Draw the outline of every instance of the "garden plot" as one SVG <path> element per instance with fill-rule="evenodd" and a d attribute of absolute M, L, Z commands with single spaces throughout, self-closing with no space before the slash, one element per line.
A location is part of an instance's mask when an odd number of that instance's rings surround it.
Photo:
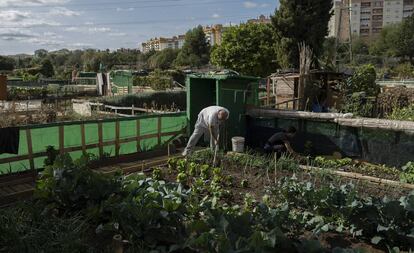
<path fill-rule="evenodd" d="M 28 248 L 48 252 L 108 252 L 112 249 L 112 237 L 123 238 L 124 252 L 345 252 L 395 252 L 408 251 L 414 248 L 413 230 L 414 218 L 414 196 L 405 189 L 393 186 L 383 188 L 360 180 L 351 180 L 335 176 L 327 171 L 303 171 L 299 163 L 287 157 L 277 159 L 247 155 L 219 156 L 219 166 L 212 166 L 212 152 L 199 152 L 187 160 L 171 159 L 166 166 L 154 168 L 146 174 L 119 175 L 111 176 L 94 173 L 87 168 L 88 156 L 74 162 L 67 156 L 58 157 L 52 166 L 47 168 L 38 183 L 35 198 L 32 202 L 0 211 L 0 230 L 4 236 L 0 237 L 0 250 L 10 252 L 21 252 Z"/>

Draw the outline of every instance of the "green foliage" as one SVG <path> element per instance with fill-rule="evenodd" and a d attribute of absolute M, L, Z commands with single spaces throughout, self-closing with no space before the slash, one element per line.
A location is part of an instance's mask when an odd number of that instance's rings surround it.
<path fill-rule="evenodd" d="M 376 71 L 374 66 L 372 65 L 365 65 L 356 69 L 355 73 L 348 79 L 347 83 L 347 87 L 348 94 L 350 93 L 361 92 L 365 92 L 367 96 L 377 96 L 380 91 L 380 87 L 376 83 Z"/>
<path fill-rule="evenodd" d="M 359 37 L 355 37 L 357 38 L 353 38 L 352 45 L 352 51 L 354 55 L 368 55 L 369 53 L 369 45 L 366 41 Z"/>
<path fill-rule="evenodd" d="M 393 70 L 394 75 L 403 80 L 405 79 L 409 79 L 414 77 L 414 67 L 411 63 L 407 62 L 405 63 L 403 63 L 396 66 Z"/>
<path fill-rule="evenodd" d="M 414 184 L 414 162 L 410 162 L 403 166 L 402 169 L 403 172 L 400 177 L 401 181 L 407 183 Z"/>
<path fill-rule="evenodd" d="M 211 57 L 212 63 L 222 67 L 234 70 L 245 75 L 260 76 L 264 77 L 276 71 L 277 65 L 275 62 L 274 39 L 274 33 L 270 25 L 264 24 L 254 24 L 248 23 L 228 28 L 225 32 L 224 32 L 221 45 L 214 48 Z"/>
<path fill-rule="evenodd" d="M 170 69 L 172 66 L 174 61 L 177 57 L 179 53 L 179 50 L 171 49 L 164 49 L 164 50 L 157 52 L 150 57 L 149 57 L 148 61 L 148 65 L 150 68 L 157 69 L 163 69 L 161 70 Z"/>
<path fill-rule="evenodd" d="M 148 86 L 154 89 L 155 90 L 164 90 L 172 88 L 173 81 L 171 77 L 163 74 L 162 72 L 156 71 L 152 73 L 151 74 L 151 75 L 142 77 L 138 76 L 134 77 L 133 81 L 133 85 L 136 86 Z"/>
<path fill-rule="evenodd" d="M 323 184 L 317 187 L 313 182 L 300 182 L 295 178 L 285 178 L 269 189 L 269 194 L 263 197 L 267 204 L 257 202 L 253 194 L 243 194 L 243 206 L 232 206 L 232 195 L 225 189 L 229 184 L 225 174 L 225 168 L 213 168 L 208 165 L 180 159 L 169 159 L 168 170 L 179 175 L 179 181 L 185 185 L 155 180 L 147 177 L 143 174 L 105 176 L 86 169 L 91 157 L 85 156 L 76 162 L 66 155 L 57 158 L 52 166 L 45 171 L 38 183 L 35 200 L 24 205 L 0 210 L 0 251 L 9 252 L 110 252 L 112 235 L 119 234 L 129 243 L 128 252 L 207 252 L 216 253 L 239 252 L 330 252 L 317 241 L 310 241 L 300 238 L 304 231 L 312 231 L 316 234 L 331 231 L 340 235 L 351 234 L 358 238 L 384 246 L 398 245 L 402 250 L 407 250 L 413 242 L 411 234 L 414 206 L 414 195 L 409 195 L 398 200 L 379 199 L 375 197 L 367 199 L 359 198 L 352 184 L 343 185 Z M 255 164 L 274 160 L 267 158 L 257 158 L 259 162 L 249 161 Z M 359 252 L 336 248 L 331 252 Z M 237 158 L 238 164 L 253 158 Z M 152 174 L 157 177 L 161 171 L 158 167 Z M 237 186 L 246 187 L 247 179 Z"/>
<path fill-rule="evenodd" d="M 165 108 L 171 109 L 171 107 L 182 110 L 186 110 L 186 93 L 182 91 L 167 91 L 169 92 L 161 91 L 156 92 L 150 92 L 120 96 L 109 98 L 105 98 L 101 100 L 101 102 L 109 105 L 118 106 L 129 106 L 129 107 L 133 105 L 137 107 L 146 108 L 152 108 L 156 109 Z"/>
<path fill-rule="evenodd" d="M 393 113 L 386 118 L 390 119 L 395 120 L 414 121 L 414 105 L 410 105 L 410 106 L 402 108 L 397 108 L 392 112 Z"/>
<path fill-rule="evenodd" d="M 46 87 L 30 88 L 11 87 L 9 88 L 8 89 L 8 100 L 20 100 L 37 99 L 41 99 L 46 98 L 49 93 L 48 89 Z"/>
<path fill-rule="evenodd" d="M 47 59 L 43 61 L 40 69 L 40 73 L 44 76 L 46 77 L 50 77 L 54 76 L 54 68 L 50 60 L 48 59 Z"/>
<path fill-rule="evenodd" d="M 332 160 L 322 157 L 319 156 L 314 159 L 315 166 L 317 166 L 323 168 L 340 168 L 340 167 L 352 165 L 353 163 L 352 159 L 348 158 Z"/>
<path fill-rule="evenodd" d="M 12 71 L 13 70 L 15 66 L 15 62 L 12 58 L 8 57 L 0 56 L 0 70 Z"/>
<path fill-rule="evenodd" d="M 346 113 L 352 113 L 356 116 L 365 117 L 372 117 L 373 109 L 376 101 L 369 98 L 368 99 L 365 92 L 358 92 L 347 96 L 344 104 L 342 108 L 342 111 Z"/>
<path fill-rule="evenodd" d="M 375 55 L 384 56 L 388 56 L 388 57 L 396 55 L 396 51 L 395 44 L 398 39 L 398 36 L 399 24 L 392 24 L 394 25 L 389 25 L 383 28 L 381 32 L 379 37 L 371 44 L 370 49 L 369 47 L 370 54 Z"/>
<path fill-rule="evenodd" d="M 210 47 L 205 38 L 206 38 L 205 34 L 201 25 L 191 30 L 186 33 L 185 40 L 184 44 L 176 59 L 174 64 L 177 66 L 181 66 L 198 67 L 208 64 L 210 57 Z"/>
<path fill-rule="evenodd" d="M 413 65 L 414 63 L 414 46 L 413 48 L 414 42 L 414 17 L 412 14 L 411 16 L 403 20 L 398 30 L 397 29 L 398 34 L 398 38 L 395 42 L 396 52 L 396 56 L 403 57 L 407 57 Z"/>
<path fill-rule="evenodd" d="M 334 70 L 336 65 L 335 58 L 338 53 L 339 55 L 339 52 L 337 52 L 336 43 L 336 38 L 334 37 L 330 37 L 325 39 L 323 43 L 323 47 L 322 51 L 323 53 L 320 58 L 320 64 L 324 69 L 333 70 Z"/>
<path fill-rule="evenodd" d="M 331 12 L 333 5 L 332 1 L 319 0 L 313 1 L 289 0 L 281 0 L 279 9 L 277 9 L 272 19 L 273 26 L 275 31 L 277 40 L 276 50 L 278 62 L 283 68 L 292 67 L 299 68 L 299 55 L 298 44 L 304 42 L 313 49 L 315 57 L 319 57 L 322 53 L 322 48 L 325 38 L 328 34 L 328 24 L 331 18 L 332 13 Z"/>

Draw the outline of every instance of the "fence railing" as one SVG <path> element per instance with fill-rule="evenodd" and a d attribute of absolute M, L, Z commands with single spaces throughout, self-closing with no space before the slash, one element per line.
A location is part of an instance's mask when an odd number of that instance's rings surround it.
<path fill-rule="evenodd" d="M 18 154 L 13 155 L 7 154 L 0 154 L 0 174 L 43 168 L 43 161 L 48 155 L 46 148 L 51 145 L 62 154 L 69 153 L 74 159 L 78 158 L 85 153 L 91 153 L 98 157 L 113 156 L 117 156 L 151 150 L 165 144 L 172 138 L 185 132 L 187 127 L 187 122 L 186 113 L 181 113 L 158 115 L 148 115 L 104 120 L 75 122 L 64 122 L 60 123 L 25 126 L 20 128 L 19 150 Z"/>

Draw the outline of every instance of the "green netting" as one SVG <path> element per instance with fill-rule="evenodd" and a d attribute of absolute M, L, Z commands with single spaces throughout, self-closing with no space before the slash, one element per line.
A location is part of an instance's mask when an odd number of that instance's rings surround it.
<path fill-rule="evenodd" d="M 94 144 L 99 142 L 98 128 L 98 124 L 96 123 L 92 123 L 94 124 L 85 124 L 85 140 L 86 144 Z M 99 153 L 99 150 L 98 151 Z"/>
<path fill-rule="evenodd" d="M 20 134 L 19 155 L 14 155 L 4 154 L 0 155 L 0 159 L 13 158 L 28 155 L 28 147 L 27 142 L 26 129 L 30 129 L 32 138 L 32 147 L 34 155 L 40 154 L 45 152 L 48 146 L 52 146 L 59 150 L 59 126 L 64 126 L 64 148 L 81 148 L 82 144 L 81 124 L 84 124 L 85 132 L 85 145 L 99 145 L 99 132 L 98 121 L 90 122 L 70 122 L 21 127 Z M 137 142 L 134 138 L 137 134 L 137 121 L 139 118 L 140 124 L 140 136 L 154 135 L 158 133 L 158 118 L 161 118 L 161 133 L 167 133 L 180 131 L 187 126 L 187 121 L 186 112 L 181 113 L 164 115 L 145 115 L 132 118 L 118 119 L 113 119 L 101 121 L 102 125 L 103 142 L 115 142 L 116 138 L 116 121 L 119 121 L 119 140 L 133 138 L 127 142 L 120 143 L 119 154 L 122 155 L 137 153 Z M 30 163 L 28 159 L 26 160 L 0 163 L 0 174 L 6 174 L 12 172 L 16 172 L 25 171 L 30 169 Z M 163 145 L 175 135 L 161 136 L 161 143 L 158 143 L 158 137 L 146 139 L 140 141 L 140 151 L 149 151 L 159 146 L 159 144 Z M 104 155 L 112 157 L 116 155 L 116 145 L 103 146 Z M 34 158 L 34 164 L 36 169 L 43 168 L 45 156 Z M 68 153 L 75 159 L 81 157 L 83 153 L 81 149 Z M 86 148 L 86 152 L 99 156 L 99 148 Z"/>
<path fill-rule="evenodd" d="M 53 127 L 49 127 L 32 129 L 31 132 L 33 148 L 33 152 L 36 153 L 40 152 L 44 152 L 48 146 L 53 146 L 57 148 L 59 147 L 59 128 L 60 127 L 57 126 Z"/>
<path fill-rule="evenodd" d="M 81 126 L 79 125 L 72 125 L 68 126 L 64 126 L 64 141 L 65 147 L 75 147 L 80 146 L 82 145 L 81 136 Z"/>

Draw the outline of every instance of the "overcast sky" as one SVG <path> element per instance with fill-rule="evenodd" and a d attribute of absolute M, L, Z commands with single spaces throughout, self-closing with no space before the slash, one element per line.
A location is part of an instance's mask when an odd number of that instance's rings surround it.
<path fill-rule="evenodd" d="M 74 49 L 96 48 L 100 49 L 139 48 L 141 43 L 150 38 L 158 36 L 169 36 L 183 34 L 189 29 L 199 24 L 206 25 L 221 23 L 226 24 L 237 24 L 251 18 L 257 18 L 260 14 L 269 15 L 273 13 L 278 4 L 278 0 L 141 0 L 0 0 L 0 54 L 5 55 L 24 53 L 32 54 L 36 49 L 54 50 L 63 48 Z"/>

